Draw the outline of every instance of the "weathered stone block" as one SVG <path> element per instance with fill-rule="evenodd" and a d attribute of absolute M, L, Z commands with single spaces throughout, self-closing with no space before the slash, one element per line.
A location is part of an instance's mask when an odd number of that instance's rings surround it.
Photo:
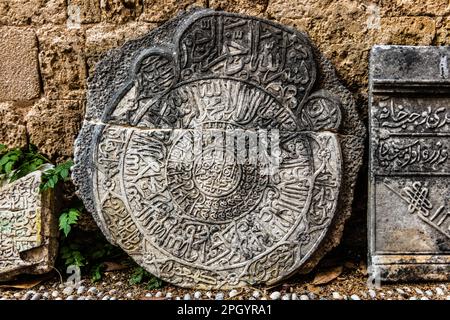
<path fill-rule="evenodd" d="M 449 71 L 450 47 L 375 46 L 372 50 L 370 64 L 370 156 L 369 235 L 371 272 L 374 278 L 385 280 L 450 280 L 450 272 L 450 135 L 450 76 Z"/>
<path fill-rule="evenodd" d="M 84 97 L 86 77 L 86 71 L 84 51 L 84 45 L 85 39 L 83 34 L 78 30 L 68 30 L 64 27 L 59 27 L 47 26 L 38 30 L 38 39 L 40 44 L 39 61 L 45 96 L 51 99 L 80 99 Z"/>
<path fill-rule="evenodd" d="M 380 6 L 382 16 L 440 16 L 450 13 L 450 4 L 448 0 L 419 1 L 409 0 L 391 0 L 389 1 L 384 1 Z"/>
<path fill-rule="evenodd" d="M 144 2 L 144 8 L 141 17 L 142 20 L 150 22 L 164 22 L 173 17 L 181 11 L 189 9 L 191 7 L 206 7 L 206 0 L 149 0 Z"/>
<path fill-rule="evenodd" d="M 351 93 L 339 82 L 332 66 L 315 47 L 305 34 L 267 20 L 210 10 L 194 10 L 181 15 L 142 37 L 108 53 L 98 64 L 89 84 L 87 109 L 83 127 L 76 141 L 73 177 L 80 196 L 109 241 L 120 246 L 147 270 L 169 282 L 185 287 L 222 288 L 259 284 L 272 284 L 298 272 L 309 272 L 327 252 L 339 243 L 345 221 L 350 215 L 355 181 L 362 159 L 365 131 L 357 113 Z"/>
<path fill-rule="evenodd" d="M 27 130 L 30 142 L 36 145 L 41 152 L 46 155 L 52 160 L 58 161 L 62 161 L 72 157 L 73 151 L 73 142 L 80 128 L 82 119 L 82 106 L 79 101 L 61 100 L 51 100 L 41 99 L 35 104 L 27 114 L 25 118 Z"/>
<path fill-rule="evenodd" d="M 100 1 L 96 0 L 68 0 L 68 5 L 67 9 L 68 15 L 68 26 L 75 28 L 82 24 L 91 23 L 96 23 L 101 21 L 101 14 Z"/>
<path fill-rule="evenodd" d="M 57 218 L 55 214 L 55 200 L 52 189 L 40 194 L 39 189 L 42 173 L 38 171 L 30 174 L 12 183 L 0 187 L 0 280 L 8 280 L 20 274 L 41 274 L 51 271 L 56 257 L 58 241 Z"/>
<path fill-rule="evenodd" d="M 142 0 L 104 0 L 100 2 L 102 21 L 118 23 L 124 23 L 133 20 L 141 14 L 142 10 Z"/>
<path fill-rule="evenodd" d="M 3 144 L 11 148 L 16 147 L 21 147 L 27 145 L 27 139 L 25 123 L 23 117 L 23 115 L 18 112 L 12 103 L 0 103 L 0 144 Z"/>
<path fill-rule="evenodd" d="M 141 22 L 131 22 L 119 26 L 112 24 L 103 24 L 95 26 L 86 30 L 86 57 L 88 69 L 88 75 L 92 74 L 96 64 L 104 53 L 113 48 L 121 46 L 127 39 L 134 39 L 145 34 L 156 27 L 156 24 Z"/>
<path fill-rule="evenodd" d="M 255 16 L 262 15 L 265 11 L 268 5 L 269 0 L 209 0 L 209 8 L 217 10 L 221 10 L 243 14 L 251 15 Z"/>
<path fill-rule="evenodd" d="M 7 0 L 0 2 L 0 24 L 7 25 L 25 25 L 36 24 L 40 25 L 46 23 L 61 24 L 65 23 L 66 13 L 66 0 Z"/>
<path fill-rule="evenodd" d="M 430 17 L 381 17 L 381 31 L 378 35 L 377 42 L 381 44 L 391 44 L 414 45 L 430 45 L 435 37 L 436 33 L 436 27 L 435 20 Z"/>
<path fill-rule="evenodd" d="M 0 30 L 0 101 L 13 100 L 29 100 L 38 97 L 40 92 L 40 84 L 38 66 L 38 58 L 36 37 L 33 31 L 25 29 L 17 28 L 2 27 Z"/>

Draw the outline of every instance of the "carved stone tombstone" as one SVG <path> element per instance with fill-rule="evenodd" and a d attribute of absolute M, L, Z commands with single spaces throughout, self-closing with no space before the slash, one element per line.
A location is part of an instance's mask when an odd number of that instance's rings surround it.
<path fill-rule="evenodd" d="M 39 189 L 41 182 L 41 171 L 37 171 L 0 188 L 0 280 L 9 280 L 22 273 L 41 274 L 52 270 L 56 256 L 58 241 L 57 219 L 54 213 L 55 200 L 51 189 L 40 194 Z"/>
<path fill-rule="evenodd" d="M 145 36 L 108 53 L 98 65 L 90 82 L 85 122 L 76 142 L 74 178 L 80 196 L 109 241 L 121 247 L 148 271 L 169 282 L 183 287 L 214 288 L 240 287 L 250 284 L 272 284 L 298 271 L 307 272 L 340 240 L 344 222 L 350 213 L 355 179 L 361 162 L 365 132 L 357 114 L 351 94 L 339 82 L 332 67 L 315 48 L 305 34 L 269 21 L 211 10 L 195 10 L 181 15 Z"/>
<path fill-rule="evenodd" d="M 373 277 L 378 277 L 382 280 L 450 280 L 450 77 L 449 73 L 450 47 L 375 46 L 371 51 L 370 72 L 370 181 L 369 226 L 370 254 Z"/>

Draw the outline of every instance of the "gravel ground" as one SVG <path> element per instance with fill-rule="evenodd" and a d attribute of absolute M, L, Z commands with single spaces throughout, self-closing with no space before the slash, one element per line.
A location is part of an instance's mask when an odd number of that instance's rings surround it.
<path fill-rule="evenodd" d="M 83 279 L 77 286 L 60 282 L 58 276 L 39 284 L 33 288 L 24 290 L 10 289 L 0 289 L 0 300 L 135 300 L 162 300 L 166 299 L 181 300 L 198 300 L 202 299 L 229 300 L 360 300 L 450 300 L 450 283 L 408 283 L 383 285 L 378 289 L 368 289 L 366 282 L 367 276 L 358 269 L 345 270 L 341 275 L 329 283 L 320 286 L 312 285 L 313 276 L 306 276 L 293 278 L 278 286 L 271 288 L 265 288 L 249 287 L 244 289 L 215 291 L 201 291 L 178 288 L 167 284 L 158 290 L 147 290 L 144 284 L 134 285 L 129 285 L 130 270 L 124 270 L 106 273 L 101 281 L 94 283 L 89 279 Z"/>

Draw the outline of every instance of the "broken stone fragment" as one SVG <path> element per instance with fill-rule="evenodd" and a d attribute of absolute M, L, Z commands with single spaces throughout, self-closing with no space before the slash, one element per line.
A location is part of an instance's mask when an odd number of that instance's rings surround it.
<path fill-rule="evenodd" d="M 16 181 L 0 187 L 0 281 L 10 280 L 20 274 L 43 274 L 52 270 L 56 256 L 58 243 L 57 217 L 55 215 L 55 197 L 52 189 L 39 193 L 42 176 L 42 171 L 35 171 Z"/>

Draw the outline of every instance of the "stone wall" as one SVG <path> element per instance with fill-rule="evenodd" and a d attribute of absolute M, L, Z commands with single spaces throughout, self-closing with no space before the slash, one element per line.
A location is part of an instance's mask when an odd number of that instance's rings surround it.
<path fill-rule="evenodd" d="M 146 0 L 0 0 L 0 142 L 12 146 L 22 145 L 29 141 L 33 143 L 54 160 L 63 160 L 72 157 L 74 139 L 79 129 L 85 104 L 86 81 L 103 52 L 120 45 L 127 39 L 135 38 L 156 27 L 182 10 L 192 6 L 207 7 L 263 17 L 305 30 L 336 67 L 340 76 L 354 93 L 364 116 L 367 108 L 367 81 L 368 54 L 372 44 L 450 45 L 450 0 L 415 1 L 411 0 L 356 1 L 348 0 L 337 1 L 325 0 Z"/>

